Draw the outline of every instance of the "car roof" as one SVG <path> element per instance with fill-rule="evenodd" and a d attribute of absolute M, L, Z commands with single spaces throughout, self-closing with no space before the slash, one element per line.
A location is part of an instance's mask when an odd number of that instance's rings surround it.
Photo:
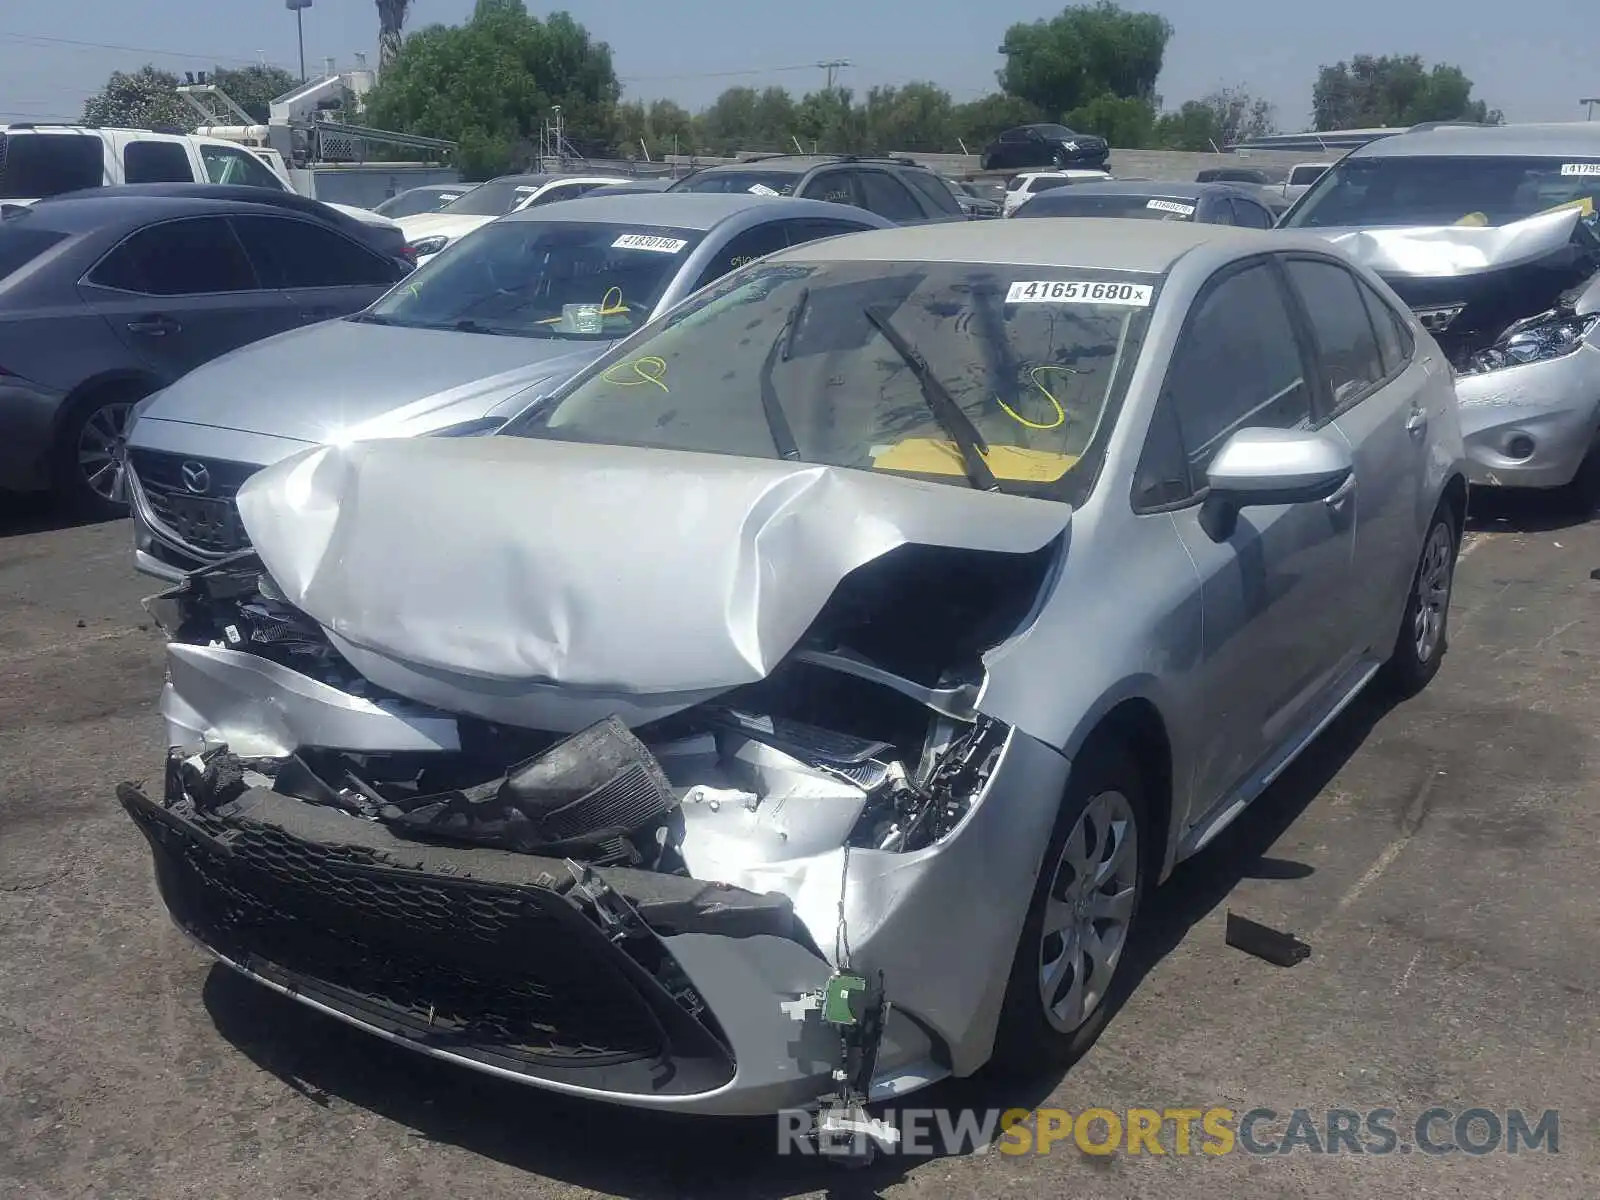
<path fill-rule="evenodd" d="M 1600 124 L 1579 121 L 1483 127 L 1446 126 L 1394 135 L 1367 144 L 1352 152 L 1351 158 L 1398 157 L 1448 157 L 1555 156 L 1566 154 L 1600 157 Z"/>
<path fill-rule="evenodd" d="M 83 232 L 94 228 L 113 225 L 128 227 L 166 218 L 190 215 L 239 213 L 278 214 L 285 210 L 280 206 L 229 199 L 135 193 L 130 190 L 139 184 L 122 187 L 102 187 L 48 197 L 30 206 L 40 219 L 56 229 L 69 232 Z"/>
<path fill-rule="evenodd" d="M 706 231 L 739 214 L 758 208 L 793 217 L 809 216 L 838 218 L 842 213 L 860 218 L 865 211 L 814 200 L 754 195 L 744 193 L 650 192 L 599 196 L 583 196 L 509 214 L 502 221 L 566 220 L 667 227 Z"/>
<path fill-rule="evenodd" d="M 1179 258 L 1203 244 L 1235 249 L 1240 256 L 1273 250 L 1309 249 L 1326 254 L 1331 247 L 1325 239 L 1238 227 L 1176 222 L 1153 222 L 1135 219 L 1063 217 L 1032 220 L 961 222 L 899 227 L 826 239 L 778 252 L 773 260 L 845 262 L 938 262 L 1120 270 L 1157 274 L 1166 272 Z"/>

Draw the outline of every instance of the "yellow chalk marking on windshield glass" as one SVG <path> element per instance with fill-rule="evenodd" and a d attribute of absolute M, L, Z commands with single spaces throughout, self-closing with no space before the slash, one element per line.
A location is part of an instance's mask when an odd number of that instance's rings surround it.
<path fill-rule="evenodd" d="M 644 356 L 615 364 L 601 373 L 601 380 L 619 387 L 627 387 L 651 384 L 670 394 L 669 389 L 663 380 L 668 365 L 658 356 Z M 618 377 L 617 372 L 632 371 L 632 377 Z"/>
<path fill-rule="evenodd" d="M 1055 419 L 1047 423 L 1034 422 L 1024 417 L 996 396 L 996 401 L 1010 417 L 1027 428 L 1044 431 L 1055 429 L 1064 424 L 1067 418 L 1063 405 L 1038 378 L 1042 372 L 1059 372 L 1069 374 L 1078 374 L 1072 368 L 1044 365 L 1032 369 L 1029 373 L 1029 379 L 1034 388 L 1048 400 L 1055 409 Z"/>

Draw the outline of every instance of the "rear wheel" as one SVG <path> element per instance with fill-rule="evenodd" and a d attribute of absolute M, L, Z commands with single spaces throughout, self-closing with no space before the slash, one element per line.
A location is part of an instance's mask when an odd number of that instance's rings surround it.
<path fill-rule="evenodd" d="M 1146 885 L 1149 835 L 1146 798 L 1138 768 L 1125 747 L 1106 739 L 1089 744 L 1076 760 L 1019 940 L 1003 1004 L 992 1063 L 1009 1073 L 1030 1073 L 1070 1064 L 1093 1044 L 1109 1015 L 1108 998 L 1121 966 Z"/>
<path fill-rule="evenodd" d="M 1460 538 L 1455 515 L 1443 502 L 1432 517 L 1408 596 L 1396 644 L 1384 669 L 1387 683 L 1395 693 L 1405 697 L 1419 692 L 1436 676 L 1448 644 L 1448 615 Z"/>
<path fill-rule="evenodd" d="M 76 515 L 91 519 L 107 519 L 127 513 L 121 480 L 124 436 L 131 411 L 141 395 L 130 391 L 104 391 L 84 397 L 71 408 L 59 429 L 52 467 L 53 487 L 61 503 Z"/>
<path fill-rule="evenodd" d="M 1067 166 L 1068 160 L 1065 151 L 1059 149 L 1053 152 L 1051 161 L 1055 169 L 1063 169 Z"/>

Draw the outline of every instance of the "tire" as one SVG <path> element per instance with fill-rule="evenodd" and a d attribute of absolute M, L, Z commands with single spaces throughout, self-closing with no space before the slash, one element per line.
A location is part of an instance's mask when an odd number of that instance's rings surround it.
<path fill-rule="evenodd" d="M 1431 521 L 1411 584 L 1394 648 L 1383 669 L 1384 683 L 1392 693 L 1404 699 L 1423 690 L 1437 673 L 1448 646 L 1448 617 L 1461 534 L 1455 515 L 1446 503 L 1441 502 Z M 1424 605 L 1432 616 L 1424 617 Z"/>
<path fill-rule="evenodd" d="M 127 503 L 113 498 L 113 488 L 120 473 L 121 440 L 131 409 L 144 393 L 134 389 L 93 392 L 77 401 L 63 418 L 52 454 L 51 475 L 54 490 L 60 504 L 75 517 L 91 520 L 113 519 L 127 514 Z"/>
<path fill-rule="evenodd" d="M 985 151 L 980 157 L 980 170 L 987 171 L 995 169 L 993 156 Z"/>
<path fill-rule="evenodd" d="M 1061 150 L 1057 150 L 1052 153 L 1051 162 L 1053 167 L 1058 170 L 1065 169 L 1068 164 L 1068 159 L 1066 153 Z"/>
<path fill-rule="evenodd" d="M 1018 942 L 1000 1015 L 991 1067 L 1004 1074 L 1029 1076 L 1071 1065 L 1094 1043 L 1109 1016 L 1108 997 L 1114 994 L 1150 874 L 1151 833 L 1147 800 L 1138 766 L 1126 748 L 1111 739 L 1092 739 L 1075 761 Z M 1089 893 L 1088 900 L 1110 888 L 1120 899 L 1117 905 L 1101 904 L 1102 911 L 1115 911 L 1121 920 L 1115 929 L 1094 924 L 1100 939 L 1113 932 L 1117 939 L 1095 970 L 1087 970 L 1080 951 L 1074 969 L 1058 973 L 1053 994 L 1065 1012 L 1047 1013 L 1045 998 L 1045 963 L 1070 954 L 1073 943 L 1059 934 L 1046 935 L 1047 920 L 1065 919 L 1070 926 L 1081 920 L 1085 909 L 1074 907 L 1072 858 L 1103 864 L 1108 845 L 1117 867 L 1104 886 Z M 1078 1012 L 1069 1011 L 1074 988 L 1084 981 L 1094 984 L 1092 1007 L 1087 996 Z M 1104 814 L 1121 823 L 1121 831 L 1101 840 L 1090 835 Z"/>

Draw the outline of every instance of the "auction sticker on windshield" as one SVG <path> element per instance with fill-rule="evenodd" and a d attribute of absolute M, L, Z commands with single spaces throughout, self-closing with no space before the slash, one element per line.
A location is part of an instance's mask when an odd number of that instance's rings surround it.
<path fill-rule="evenodd" d="M 612 244 L 613 248 L 651 251 L 670 254 L 675 254 L 683 250 L 688 244 L 685 240 L 659 236 L 636 234 L 625 234 L 617 238 Z"/>
<path fill-rule="evenodd" d="M 1150 305 L 1153 295 L 1153 286 L 1108 282 L 1068 281 L 1026 281 L 1011 283 L 1004 303 L 1093 303 L 1145 307 Z"/>
<path fill-rule="evenodd" d="M 1561 176 L 1600 176 L 1600 163 L 1590 162 L 1588 163 L 1566 163 L 1561 166 Z"/>
<path fill-rule="evenodd" d="M 1174 213 L 1184 216 L 1192 216 L 1196 210 L 1195 206 L 1167 200 L 1153 199 L 1147 202 L 1146 207 L 1151 210 Z"/>
<path fill-rule="evenodd" d="M 766 196 L 777 196 L 781 194 L 778 191 L 764 184 L 756 183 L 746 190 L 752 194 Z"/>

